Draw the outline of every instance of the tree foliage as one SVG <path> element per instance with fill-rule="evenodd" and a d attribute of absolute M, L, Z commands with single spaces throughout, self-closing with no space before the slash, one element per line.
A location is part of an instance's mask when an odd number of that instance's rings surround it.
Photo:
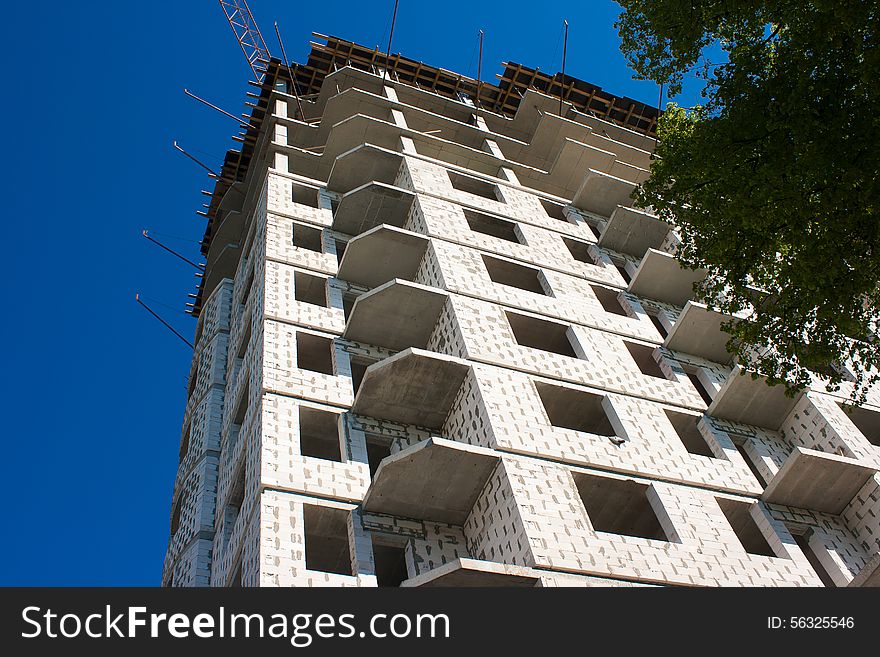
<path fill-rule="evenodd" d="M 710 270 L 699 296 L 725 313 L 752 312 L 752 318 L 725 328 L 732 336 L 728 347 L 744 366 L 767 376 L 771 384 L 784 384 L 791 392 L 810 383 L 809 370 L 824 376 L 833 390 L 846 378 L 837 365 L 844 362 L 855 376 L 853 399 L 863 401 L 867 390 L 876 380 L 880 358 L 876 334 L 880 293 L 880 226 L 878 174 L 880 170 L 880 4 L 869 2 L 817 0 L 741 1 L 705 0 L 617 0 L 625 8 L 617 23 L 624 53 L 639 77 L 667 85 L 672 96 L 680 91 L 684 75 L 696 75 L 704 80 L 702 106 L 685 109 L 670 103 L 658 124 L 659 141 L 649 180 L 636 192 L 637 201 L 677 227 L 683 240 L 678 256 L 684 265 Z M 707 47 L 722 53 L 721 62 L 706 62 Z"/>

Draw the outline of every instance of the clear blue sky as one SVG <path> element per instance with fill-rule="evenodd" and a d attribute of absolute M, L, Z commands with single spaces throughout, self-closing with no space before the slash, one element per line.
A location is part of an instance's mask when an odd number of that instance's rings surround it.
<path fill-rule="evenodd" d="M 5 259 L 2 292 L 4 304 L 2 390 L 4 447 L 0 475 L 4 504 L 0 550 L 0 585 L 155 585 L 160 582 L 190 355 L 189 349 L 135 303 L 137 291 L 187 336 L 193 336 L 195 321 L 181 312 L 188 293 L 195 291 L 194 271 L 139 236 L 146 227 L 194 259 L 203 229 L 200 189 L 210 187 L 204 172 L 170 148 L 173 138 L 210 164 L 218 166 L 236 128 L 232 121 L 183 96 L 185 86 L 234 113 L 243 111 L 249 70 L 216 1 L 195 2 L 11 3 L 3 13 L 8 30 L 3 38 L 5 158 L 3 163 Z M 571 23 L 567 72 L 616 93 L 654 104 L 659 96 L 655 84 L 633 81 L 619 50 L 613 23 L 619 9 L 614 2 L 573 0 L 538 4 L 521 1 L 402 0 L 392 50 L 434 65 L 475 75 L 477 30 L 485 30 L 484 78 L 501 71 L 500 62 L 510 60 L 555 73 L 561 56 L 561 21 L 566 17 Z M 278 0 L 249 0 L 273 55 L 278 53 L 272 22 L 279 20 L 289 58 L 304 62 L 311 30 L 385 48 L 393 1 L 338 0 L 332 3 L 295 3 Z"/>

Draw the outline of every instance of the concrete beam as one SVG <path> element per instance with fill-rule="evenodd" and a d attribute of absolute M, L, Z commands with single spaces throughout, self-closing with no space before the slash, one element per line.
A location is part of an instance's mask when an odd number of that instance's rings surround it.
<path fill-rule="evenodd" d="M 649 248 L 660 249 L 670 229 L 670 225 L 651 214 L 629 207 L 620 205 L 615 208 L 598 241 L 600 246 L 641 258 Z"/>
<path fill-rule="evenodd" d="M 541 574 L 533 569 L 514 565 L 464 558 L 459 558 L 402 582 L 401 587 L 535 587 L 540 580 Z"/>
<path fill-rule="evenodd" d="M 449 295 L 444 291 L 395 278 L 356 299 L 342 336 L 354 341 L 383 347 L 396 351 L 410 347 L 425 348 Z"/>
<path fill-rule="evenodd" d="M 769 483 L 762 496 L 765 502 L 832 514 L 839 515 L 877 470 L 854 459 L 796 446 L 784 464 Z"/>
<path fill-rule="evenodd" d="M 627 290 L 638 296 L 668 303 L 678 306 L 683 306 L 693 295 L 693 285 L 703 280 L 707 274 L 706 270 L 691 270 L 683 268 L 673 256 L 667 253 L 651 248 L 644 255 Z"/>
<path fill-rule="evenodd" d="M 722 385 L 707 411 L 708 415 L 737 422 L 778 430 L 798 401 L 803 393 L 799 393 L 792 397 L 788 397 L 782 385 L 768 386 L 764 377 L 753 380 L 750 374 L 737 365 Z"/>
<path fill-rule="evenodd" d="M 372 288 L 385 283 L 394 278 L 411 279 L 417 272 L 430 240 L 425 236 L 391 226 L 381 225 L 367 231 L 349 241 L 338 269 L 337 278 Z"/>
<path fill-rule="evenodd" d="M 664 342 L 664 346 L 671 350 L 698 356 L 714 362 L 725 364 L 731 362 L 732 356 L 725 348 L 730 336 L 720 328 L 723 323 L 730 320 L 731 316 L 711 310 L 704 304 L 692 301 L 688 301 Z"/>
<path fill-rule="evenodd" d="M 358 235 L 378 225 L 383 224 L 402 227 L 409 215 L 415 196 L 412 192 L 379 182 L 372 181 L 344 194 L 334 214 L 332 229 L 352 235 Z"/>
<path fill-rule="evenodd" d="M 354 413 L 380 419 L 434 429 L 441 428 L 451 408 L 453 402 L 470 368 L 464 361 L 447 356 L 412 348 L 408 348 L 367 368 L 352 407 Z"/>
<path fill-rule="evenodd" d="M 370 144 L 363 144 L 337 156 L 334 162 L 329 177 L 327 185 L 328 190 L 341 193 L 346 193 L 366 184 L 374 181 L 392 184 L 395 180 L 403 159 L 402 155 L 391 150 Z"/>
<path fill-rule="evenodd" d="M 365 511 L 407 518 L 459 525 L 463 525 L 500 458 L 493 450 L 433 437 L 383 459 L 364 498 L 363 507 Z"/>
<path fill-rule="evenodd" d="M 631 205 L 631 195 L 638 185 L 634 183 L 590 168 L 587 174 L 573 198 L 572 203 L 576 208 L 594 213 L 603 216 L 610 216 L 618 205 Z"/>

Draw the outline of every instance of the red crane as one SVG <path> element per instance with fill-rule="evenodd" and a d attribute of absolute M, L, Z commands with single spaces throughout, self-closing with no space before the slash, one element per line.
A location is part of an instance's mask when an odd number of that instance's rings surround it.
<path fill-rule="evenodd" d="M 256 82 L 261 82 L 266 72 L 270 57 L 270 53 L 246 0 L 219 0 L 219 4 L 223 10 L 241 48 L 256 78 Z"/>

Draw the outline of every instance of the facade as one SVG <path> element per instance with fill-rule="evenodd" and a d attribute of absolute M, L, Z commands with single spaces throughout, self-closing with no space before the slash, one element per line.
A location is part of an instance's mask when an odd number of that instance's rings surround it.
<path fill-rule="evenodd" d="M 230 151 L 210 202 L 203 250 L 208 262 L 193 308 L 198 320 L 163 579 L 167 586 L 643 586 L 860 586 L 880 583 L 880 395 L 860 410 L 845 411 L 846 390 L 831 395 L 817 377 L 814 388 L 792 399 L 741 372 L 725 351 L 721 317 L 688 298 L 701 272 L 681 270 L 672 256 L 678 242 L 666 223 L 631 205 L 630 193 L 648 174 L 657 111 L 576 80 L 508 64 L 497 87 L 395 56 L 385 71 L 375 51 L 327 37 L 304 65 L 295 65 L 296 95 L 287 68 L 274 60 L 252 96 L 252 117 L 240 151 Z"/>

